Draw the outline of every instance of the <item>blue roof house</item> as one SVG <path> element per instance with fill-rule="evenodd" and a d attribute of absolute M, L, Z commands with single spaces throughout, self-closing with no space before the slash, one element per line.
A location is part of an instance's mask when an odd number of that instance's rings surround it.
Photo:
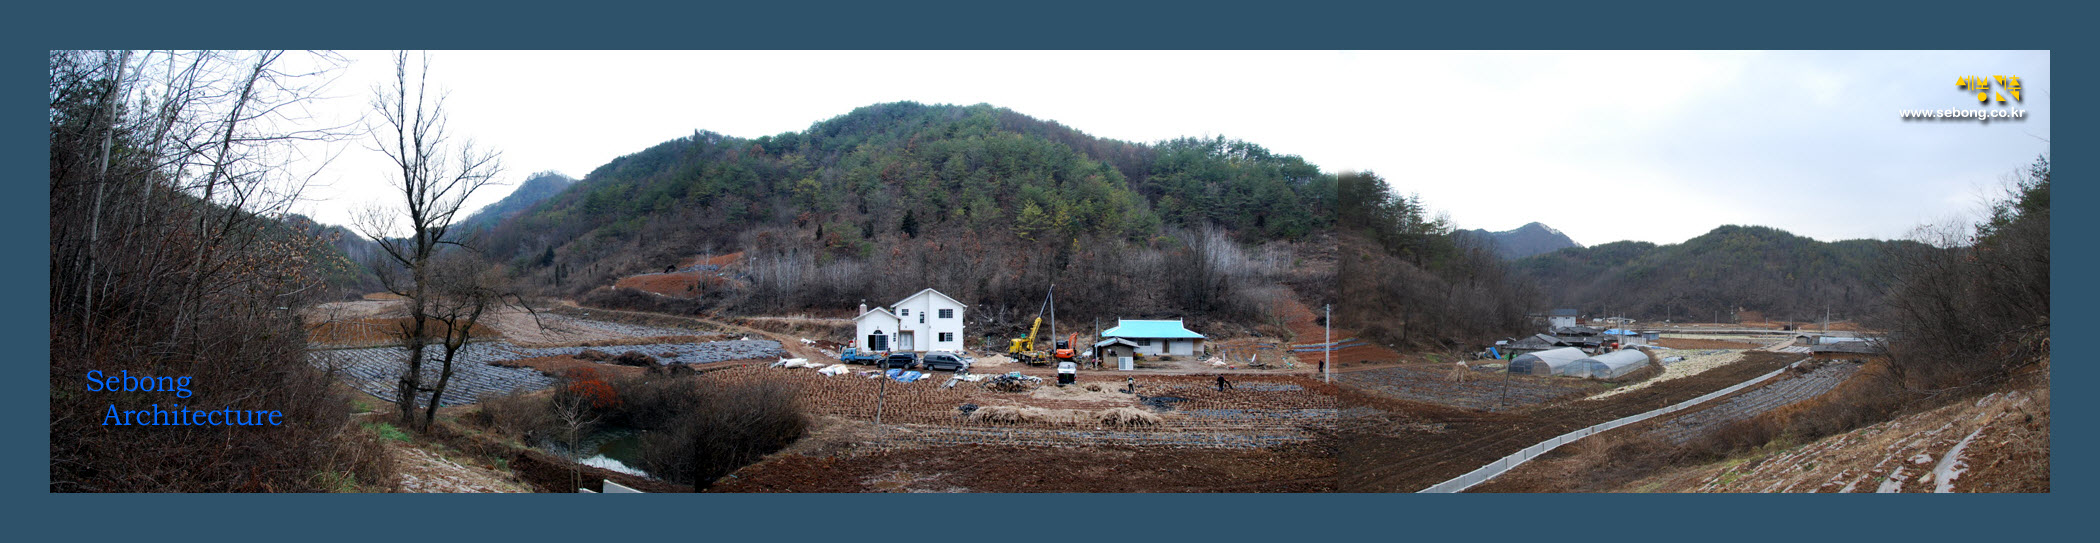
<path fill-rule="evenodd" d="M 1161 355 L 1200 356 L 1205 353 L 1204 335 L 1186 329 L 1182 320 L 1131 320 L 1119 319 L 1117 326 L 1102 332 L 1102 338 L 1121 338 L 1136 344 L 1135 352 L 1150 355 Z"/>

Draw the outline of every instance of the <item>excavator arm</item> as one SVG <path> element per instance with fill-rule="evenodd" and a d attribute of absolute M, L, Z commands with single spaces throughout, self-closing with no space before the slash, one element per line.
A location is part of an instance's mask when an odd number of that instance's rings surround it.
<path fill-rule="evenodd" d="M 1021 353 L 1035 350 L 1034 340 L 1042 324 L 1042 317 L 1039 316 L 1034 322 L 1029 333 L 1026 337 L 1013 340 L 1008 353 Z"/>

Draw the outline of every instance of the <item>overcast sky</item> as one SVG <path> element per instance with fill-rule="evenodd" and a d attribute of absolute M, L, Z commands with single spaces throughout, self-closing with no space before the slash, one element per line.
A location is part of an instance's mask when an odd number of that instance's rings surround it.
<path fill-rule="evenodd" d="M 491 52 L 434 52 L 430 77 L 451 92 L 452 131 L 503 151 L 510 181 L 469 204 L 491 203 L 533 171 L 554 170 L 579 178 L 613 158 L 702 129 L 744 138 L 780 134 L 874 103 L 909 100 L 925 103 L 991 104 L 1107 138 L 1147 143 L 1182 136 L 1224 135 L 1303 157 L 1327 171 L 1371 170 L 1448 215 L 1461 228 L 1511 229 L 1537 220 L 1587 245 L 1630 239 L 1674 244 L 1726 223 L 1773 226 L 1822 240 L 1901 237 L 1921 223 L 1972 215 L 1990 188 L 2049 148 L 2049 52 Z M 330 165 L 302 211 L 328 223 L 346 224 L 353 211 L 384 199 L 385 162 L 377 153 L 351 145 Z M 354 116 L 365 110 L 371 87 L 392 75 L 389 52 L 345 52 L 350 62 L 320 108 L 324 115 Z M 2018 75 L 2024 83 L 2023 102 L 1982 106 L 1955 81 L 1967 76 Z M 1901 109 L 1977 108 L 2026 109 L 2025 120 L 1905 122 Z"/>

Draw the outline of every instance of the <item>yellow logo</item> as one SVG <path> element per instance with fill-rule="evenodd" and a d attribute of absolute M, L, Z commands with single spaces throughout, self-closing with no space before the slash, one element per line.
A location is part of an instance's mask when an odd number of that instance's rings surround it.
<path fill-rule="evenodd" d="M 2006 94 L 2010 94 L 2014 102 L 2021 102 L 2021 82 L 2017 76 L 1995 75 L 1990 77 L 1964 76 L 1957 79 L 1957 87 L 1975 91 L 1979 102 L 1989 102 L 1992 97 L 1996 96 L 1996 101 L 2002 103 L 2006 102 Z M 1994 94 L 1991 89 L 1994 80 L 1999 88 L 2002 92 Z"/>

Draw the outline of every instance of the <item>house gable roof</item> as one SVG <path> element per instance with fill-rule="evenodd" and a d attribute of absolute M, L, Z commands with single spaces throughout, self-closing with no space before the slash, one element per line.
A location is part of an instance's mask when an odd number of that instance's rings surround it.
<path fill-rule="evenodd" d="M 948 301 L 960 307 L 967 307 L 967 305 L 932 288 L 926 288 L 889 305 L 893 307 L 902 305 L 911 300 L 930 293 Z"/>
<path fill-rule="evenodd" d="M 1206 336 L 1186 329 L 1181 320 L 1119 320 L 1118 326 L 1102 332 L 1102 337 L 1153 338 L 1186 338 L 1201 339 Z"/>
<path fill-rule="evenodd" d="M 884 316 L 893 321 L 902 320 L 894 314 L 883 308 L 877 307 L 879 308 L 874 308 L 858 316 L 853 319 L 857 322 L 869 316 L 879 313 Z"/>

